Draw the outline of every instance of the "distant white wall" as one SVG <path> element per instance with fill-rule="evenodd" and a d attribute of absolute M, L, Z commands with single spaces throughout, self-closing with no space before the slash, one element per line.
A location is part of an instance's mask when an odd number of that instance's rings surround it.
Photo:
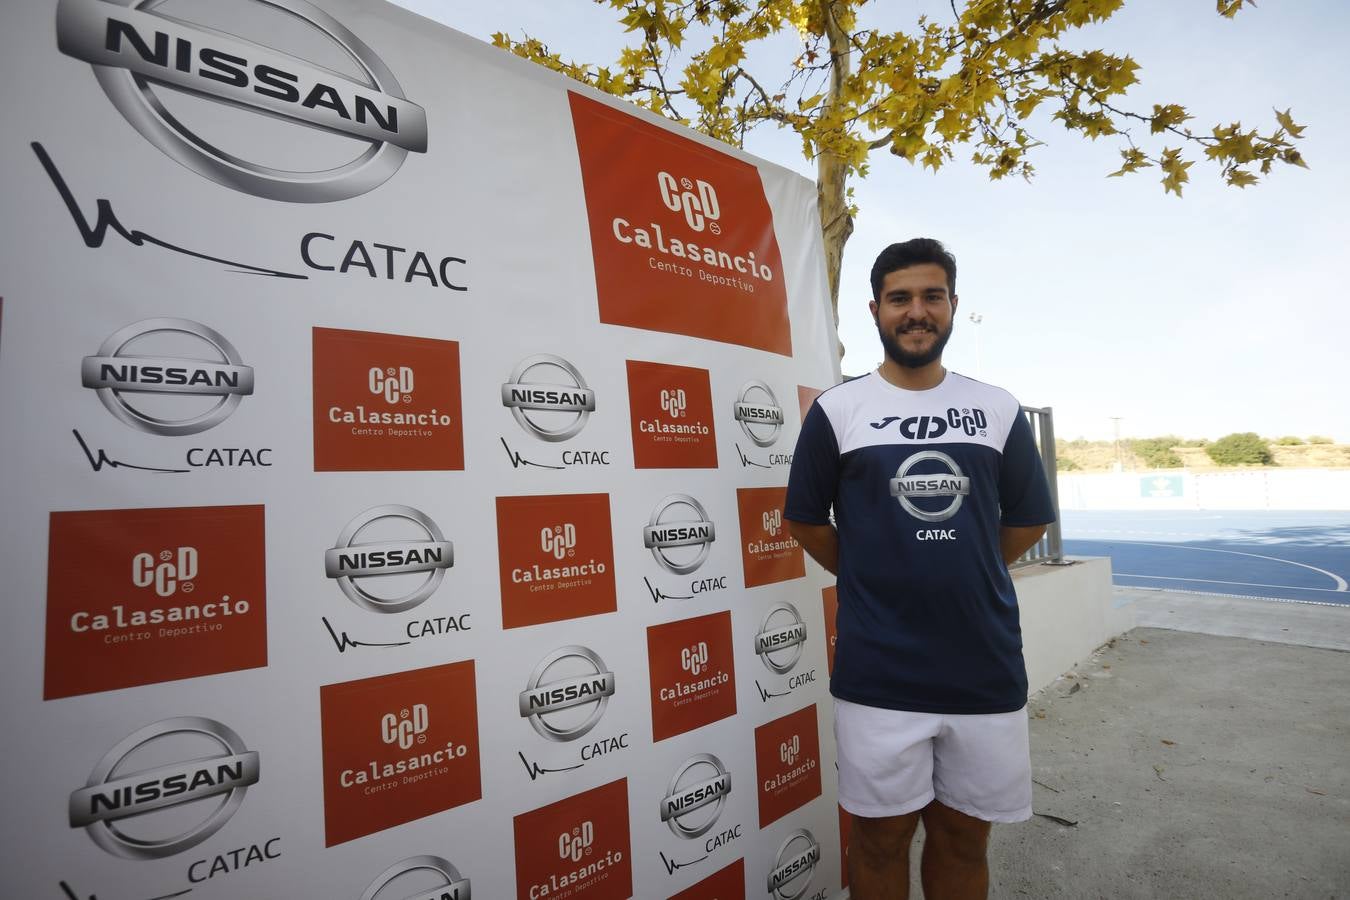
<path fill-rule="evenodd" d="M 1269 468 L 1196 473 L 1182 469 L 1113 473 L 1061 473 L 1058 478 L 1060 509 L 1073 510 L 1264 509 L 1291 510 L 1350 510 L 1350 469 L 1291 469 Z"/>

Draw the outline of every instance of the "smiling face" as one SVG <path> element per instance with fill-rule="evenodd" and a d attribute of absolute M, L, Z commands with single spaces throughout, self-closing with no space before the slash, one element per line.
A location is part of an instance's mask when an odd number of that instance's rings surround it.
<path fill-rule="evenodd" d="M 952 331 L 957 297 L 949 292 L 947 274 L 938 264 L 923 263 L 888 272 L 884 278 L 878 299 L 871 301 L 870 305 L 882 344 L 889 358 L 902 367 L 916 369 L 940 362 L 941 356 Z"/>

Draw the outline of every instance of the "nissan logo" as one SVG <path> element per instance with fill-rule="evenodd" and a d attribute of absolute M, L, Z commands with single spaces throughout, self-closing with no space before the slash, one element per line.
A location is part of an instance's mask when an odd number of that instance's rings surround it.
<path fill-rule="evenodd" d="M 540 354 L 523 359 L 513 370 L 507 382 L 501 386 L 502 404 L 508 408 L 522 429 L 544 441 L 561 442 L 572 438 L 584 428 L 590 415 L 596 408 L 596 397 L 574 365 L 557 355 Z"/>
<path fill-rule="evenodd" d="M 424 513 L 411 507 L 399 505 L 383 505 L 365 511 L 349 522 L 339 535 L 335 546 L 325 552 L 325 572 L 352 602 L 368 610 L 385 613 L 398 613 L 414 608 L 432 595 L 441 583 L 447 570 L 453 566 L 453 545 L 447 541 L 434 521 Z M 395 532 L 410 530 L 417 535 L 413 538 L 391 539 Z M 425 573 L 425 578 L 414 586 L 407 577 Z M 382 581 L 386 586 L 386 592 L 377 592 L 374 587 Z M 377 539 L 360 541 L 363 536 Z"/>
<path fill-rule="evenodd" d="M 762 620 L 755 638 L 755 651 L 766 667 L 776 674 L 785 674 L 793 669 L 800 659 L 807 636 L 805 623 L 796 607 L 786 601 L 772 605 Z"/>
<path fill-rule="evenodd" d="M 939 522 L 952 518 L 961 507 L 966 496 L 970 493 L 971 479 L 964 475 L 954 459 L 942 451 L 928 450 L 916 453 L 907 458 L 890 481 L 890 492 L 910 515 L 924 522 Z M 934 473 L 915 473 L 915 468 L 926 462 L 934 462 L 946 470 Z M 921 507 L 914 500 L 939 501 L 945 498 L 947 502 L 935 509 Z"/>
<path fill-rule="evenodd" d="M 660 804 L 660 817 L 676 836 L 687 839 L 699 837 L 709 831 L 718 820 L 726 804 L 731 788 L 730 776 L 725 766 L 716 756 L 709 754 L 697 754 L 684 761 L 675 771 Z"/>
<path fill-rule="evenodd" d="M 693 497 L 683 494 L 672 494 L 660 501 L 653 510 L 649 522 L 643 529 L 643 542 L 660 565 L 674 574 L 683 575 L 696 571 L 707 560 L 716 531 L 702 505 Z"/>
<path fill-rule="evenodd" d="M 783 411 L 771 389 L 763 381 L 753 380 L 742 387 L 734 406 L 734 416 L 746 437 L 759 447 L 768 447 L 775 443 L 782 429 L 784 418 Z"/>
<path fill-rule="evenodd" d="M 601 719 L 615 690 L 615 675 L 607 670 L 601 658 L 589 648 L 574 645 L 560 648 L 547 655 L 534 669 L 518 699 L 520 715 L 526 718 L 537 733 L 548 740 L 560 742 L 575 740 L 590 731 Z"/>
<path fill-rule="evenodd" d="M 420 855 L 407 858 L 389 867 L 376 878 L 361 896 L 361 900 L 471 900 L 471 885 L 469 879 L 464 879 L 454 865 L 441 857 L 429 855 Z M 425 887 L 428 882 L 438 882 L 435 887 Z"/>

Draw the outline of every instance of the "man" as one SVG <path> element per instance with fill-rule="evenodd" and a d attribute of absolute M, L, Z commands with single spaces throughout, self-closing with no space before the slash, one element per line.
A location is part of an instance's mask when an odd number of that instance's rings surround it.
<path fill-rule="evenodd" d="M 941 361 L 958 306 L 955 260 L 937 240 L 916 239 L 886 248 L 874 263 L 870 306 L 886 356 L 878 370 L 836 386 L 818 397 L 804 420 L 791 469 L 785 513 L 792 534 L 821 565 L 838 576 L 837 646 L 833 676 L 840 804 L 853 815 L 849 857 L 851 896 L 856 900 L 888 900 L 908 897 L 910 842 L 920 819 L 926 832 L 920 873 L 926 897 L 950 900 L 988 896 L 986 846 L 991 822 L 1025 821 L 1032 814 L 1025 675 L 1015 591 L 1007 567 L 1040 538 L 1055 515 L 1029 424 L 1008 392 L 945 370 Z"/>

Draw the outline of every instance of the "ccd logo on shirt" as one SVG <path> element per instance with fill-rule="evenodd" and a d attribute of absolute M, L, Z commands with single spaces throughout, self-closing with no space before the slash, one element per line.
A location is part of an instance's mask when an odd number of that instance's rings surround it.
<path fill-rule="evenodd" d="M 396 368 L 390 367 L 383 369 L 372 367 L 369 371 L 369 385 L 371 393 L 384 398 L 388 403 L 393 404 L 401 402 L 407 404 L 412 402 L 412 393 L 414 389 L 414 373 L 411 367 L 404 366 Z"/>
<path fill-rule="evenodd" d="M 692 181 L 685 177 L 678 181 L 666 171 L 660 171 L 657 177 L 662 202 L 673 212 L 682 212 L 690 229 L 701 232 L 707 227 L 712 234 L 720 234 L 721 229 L 716 220 L 720 218 L 720 208 L 716 192 L 712 185 L 702 180 Z"/>
<path fill-rule="evenodd" d="M 157 595 L 164 598 L 170 597 L 178 591 L 191 592 L 195 586 L 191 583 L 198 573 L 198 552 L 195 547 L 177 547 L 177 551 L 163 550 L 158 555 L 159 562 L 149 553 L 141 553 L 134 555 L 132 563 L 132 580 L 134 585 L 142 588 L 153 587 Z"/>

